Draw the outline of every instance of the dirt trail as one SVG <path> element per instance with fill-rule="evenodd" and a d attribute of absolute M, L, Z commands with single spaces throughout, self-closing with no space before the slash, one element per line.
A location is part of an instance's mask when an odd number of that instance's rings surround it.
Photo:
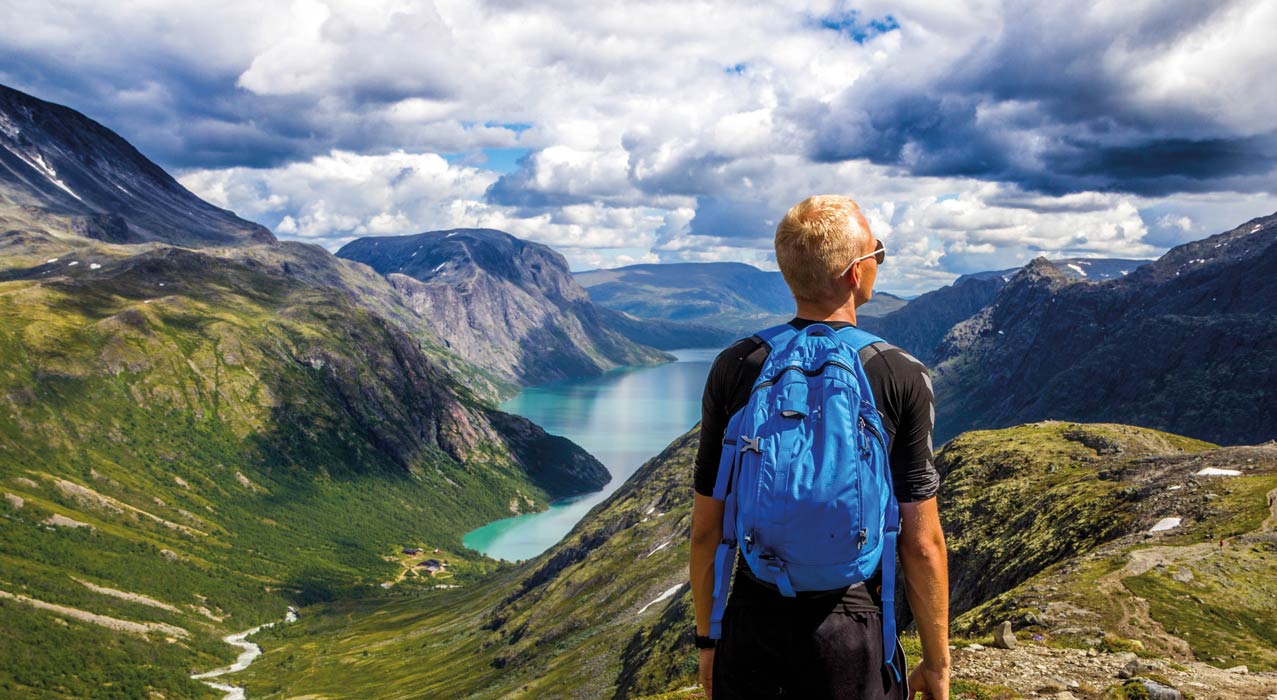
<path fill-rule="evenodd" d="M 1174 658 L 1183 660 L 1195 658 L 1190 646 L 1182 639 L 1168 632 L 1150 615 L 1148 603 L 1128 589 L 1123 583 L 1123 579 L 1140 575 L 1156 567 L 1188 564 L 1219 554 L 1220 549 L 1215 541 L 1191 545 L 1179 546 L 1157 546 L 1129 551 L 1127 563 L 1120 569 L 1096 579 L 1100 591 L 1121 608 L 1122 616 L 1115 626 L 1122 635 L 1133 638 L 1153 636 L 1158 640 Z M 1258 531 L 1270 531 L 1277 527 L 1277 488 L 1264 495 L 1269 501 L 1270 516 L 1262 522 Z"/>

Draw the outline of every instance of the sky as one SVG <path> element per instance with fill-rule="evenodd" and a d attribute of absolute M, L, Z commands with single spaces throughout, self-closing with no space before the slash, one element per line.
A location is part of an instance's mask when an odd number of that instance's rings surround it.
<path fill-rule="evenodd" d="M 271 228 L 279 237 L 318 243 L 333 251 L 356 237 L 487 226 L 555 247 L 576 270 L 649 262 L 739 261 L 774 270 L 773 228 L 789 206 L 812 194 L 837 193 L 855 197 L 889 252 L 877 288 L 909 296 L 942 286 L 963 273 L 1020 266 L 1037 256 L 1148 258 L 1277 210 L 1277 109 L 1273 109 L 1277 4 L 1269 0 L 1126 0 L 1086 3 L 921 1 L 813 2 L 564 2 L 351 0 L 91 2 L 0 0 L 9 29 L 0 34 L 0 83 L 79 110 L 119 133 L 203 198 Z"/>

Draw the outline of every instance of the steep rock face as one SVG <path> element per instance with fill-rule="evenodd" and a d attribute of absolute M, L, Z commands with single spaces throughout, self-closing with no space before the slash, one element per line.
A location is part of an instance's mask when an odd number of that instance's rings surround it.
<path fill-rule="evenodd" d="M 544 246 L 530 243 L 498 231 L 462 229 L 406 236 L 357 239 L 343 247 L 336 255 L 368 265 L 386 276 L 420 315 L 431 319 L 436 333 L 446 340 L 450 350 L 501 378 L 525 385 L 569 377 L 591 376 L 617 366 L 653 363 L 671 359 L 659 350 L 637 344 L 611 329 L 569 272 L 564 257 Z"/>
<path fill-rule="evenodd" d="M 1044 260 L 1035 261 L 1015 276 L 979 314 L 953 328 L 936 354 L 937 440 L 943 440 L 971 427 L 994 427 L 1047 418 L 1134 423 L 1228 444 L 1259 442 L 1277 435 L 1277 414 L 1253 408 L 1277 402 L 1277 373 L 1270 359 L 1277 334 L 1277 217 L 1265 217 L 1204 240 L 1180 246 L 1124 277 L 1097 284 L 1067 279 Z"/>
<path fill-rule="evenodd" d="M 0 215 L 19 220 L 45 215 L 65 219 L 83 236 L 114 243 L 158 241 L 187 246 L 230 245 L 273 242 L 275 238 L 268 230 L 199 199 L 115 133 L 72 109 L 43 101 L 0 84 L 0 204 Z"/>

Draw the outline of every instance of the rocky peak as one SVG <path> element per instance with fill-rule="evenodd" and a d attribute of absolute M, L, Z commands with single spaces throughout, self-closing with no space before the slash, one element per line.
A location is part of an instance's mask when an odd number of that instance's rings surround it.
<path fill-rule="evenodd" d="M 75 110 L 47 102 L 0 84 L 0 201 L 23 208 L 24 216 L 51 217 L 77 233 L 90 238 L 117 243 L 165 242 L 189 247 L 270 243 L 276 239 L 267 229 L 199 199 L 120 136 Z M 7 219 L 15 215 L 11 209 L 0 216 Z"/>
<path fill-rule="evenodd" d="M 466 360 L 505 381 L 524 385 L 568 377 L 592 376 L 619 365 L 651 363 L 669 358 L 665 354 L 629 340 L 611 328 L 571 275 L 565 258 L 546 246 L 525 241 L 503 232 L 487 229 L 456 229 L 405 236 L 360 238 L 342 247 L 336 255 L 366 264 L 386 277 L 408 300 L 414 310 L 433 321 L 435 329 L 453 351 Z"/>

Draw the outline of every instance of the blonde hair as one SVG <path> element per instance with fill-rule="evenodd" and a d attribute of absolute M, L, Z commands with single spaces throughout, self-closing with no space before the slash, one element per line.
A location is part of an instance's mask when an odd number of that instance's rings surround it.
<path fill-rule="evenodd" d="M 777 226 L 775 237 L 775 249 L 777 264 L 795 299 L 817 303 L 827 301 L 838 292 L 837 277 L 851 260 L 867 253 L 870 242 L 869 226 L 856 202 L 849 197 L 838 195 L 817 195 L 804 200 L 791 208 Z"/>

